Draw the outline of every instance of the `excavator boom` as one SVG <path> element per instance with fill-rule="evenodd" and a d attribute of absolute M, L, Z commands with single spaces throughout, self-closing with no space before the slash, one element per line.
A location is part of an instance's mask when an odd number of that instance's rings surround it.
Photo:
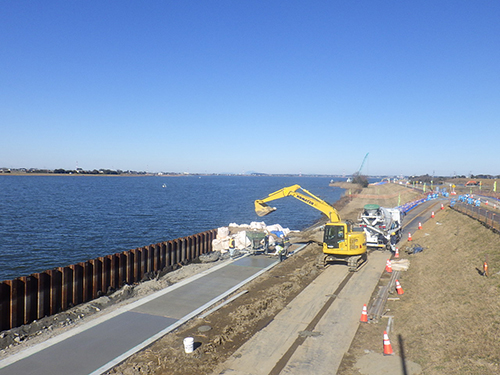
<path fill-rule="evenodd" d="M 325 224 L 322 249 L 325 263 L 338 261 L 347 262 L 350 271 L 354 271 L 358 270 L 360 266 L 365 263 L 367 259 L 366 248 L 366 234 L 362 231 L 354 232 L 350 223 L 342 222 L 336 209 L 315 195 L 297 185 L 293 185 L 279 190 L 270 194 L 265 199 L 255 200 L 255 211 L 260 216 L 264 216 L 276 210 L 276 208 L 268 206 L 267 202 L 286 197 L 291 196 L 309 205 L 325 214 L 331 222 Z"/>
<path fill-rule="evenodd" d="M 276 210 L 276 208 L 268 206 L 267 202 L 286 197 L 291 196 L 309 205 L 325 214 L 332 223 L 341 221 L 341 220 L 336 209 L 321 199 L 305 189 L 302 188 L 298 185 L 294 185 L 279 190 L 273 193 L 269 194 L 269 196 L 263 199 L 255 201 L 255 210 L 258 216 L 264 216 Z M 297 191 L 301 190 L 303 193 Z"/>

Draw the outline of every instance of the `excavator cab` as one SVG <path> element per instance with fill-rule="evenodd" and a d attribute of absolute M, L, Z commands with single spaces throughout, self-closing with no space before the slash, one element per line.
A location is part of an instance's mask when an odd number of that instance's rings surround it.
<path fill-rule="evenodd" d="M 337 249 L 341 247 L 341 243 L 345 242 L 345 229 L 344 225 L 326 225 L 324 231 L 324 242 L 328 249 Z"/>
<path fill-rule="evenodd" d="M 337 223 L 329 223 L 325 225 L 323 243 L 324 263 L 326 264 L 332 262 L 347 262 L 350 271 L 357 271 L 361 265 L 365 263 L 367 259 L 366 248 L 366 237 L 364 232 L 358 231 L 360 232 L 353 231 L 352 225 L 347 222 L 341 222 Z"/>

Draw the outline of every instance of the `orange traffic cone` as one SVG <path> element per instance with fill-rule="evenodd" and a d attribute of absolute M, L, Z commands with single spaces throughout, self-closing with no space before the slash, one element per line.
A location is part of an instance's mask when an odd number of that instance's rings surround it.
<path fill-rule="evenodd" d="M 444 205 L 442 203 L 441 205 L 441 210 L 445 209 L 444 208 Z"/>
<path fill-rule="evenodd" d="M 404 292 L 398 280 L 396 280 L 396 291 L 398 295 L 400 295 L 404 294 Z"/>
<path fill-rule="evenodd" d="M 365 305 L 364 303 L 361 316 L 360 321 L 361 322 L 368 322 L 367 309 L 366 303 Z"/>
<path fill-rule="evenodd" d="M 399 250 L 396 246 L 395 253 L 395 258 L 399 258 Z"/>
<path fill-rule="evenodd" d="M 431 218 L 434 218 L 435 216 L 434 211 L 432 211 L 431 216 Z"/>
<path fill-rule="evenodd" d="M 386 267 L 385 268 L 386 272 L 391 273 L 392 273 L 392 267 L 390 259 L 388 259 L 386 263 Z"/>
<path fill-rule="evenodd" d="M 412 237 L 410 231 L 408 234 L 408 241 L 411 242 L 412 241 Z"/>
<path fill-rule="evenodd" d="M 386 331 L 384 331 L 384 336 L 383 345 L 384 355 L 393 355 L 393 351 L 392 348 L 388 335 Z"/>
<path fill-rule="evenodd" d="M 422 225 L 421 222 L 419 222 L 418 227 L 419 231 L 420 230 L 422 229 Z"/>

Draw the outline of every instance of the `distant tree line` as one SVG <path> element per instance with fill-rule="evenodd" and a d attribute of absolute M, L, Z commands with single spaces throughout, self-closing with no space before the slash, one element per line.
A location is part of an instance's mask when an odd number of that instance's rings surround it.
<path fill-rule="evenodd" d="M 122 174 L 122 171 L 111 170 L 107 169 L 103 169 L 97 170 L 98 169 L 90 170 L 67 170 L 60 168 L 61 169 L 56 169 L 52 172 L 58 174 L 98 174 L 115 175 Z"/>
<path fill-rule="evenodd" d="M 61 168 L 53 170 L 53 173 L 58 174 L 97 174 L 116 175 L 121 174 L 121 171 L 111 170 L 107 169 L 103 169 L 97 170 L 98 169 L 90 170 L 66 170 Z"/>
<path fill-rule="evenodd" d="M 495 176 L 489 175 L 480 174 L 478 175 L 471 175 L 470 178 L 473 179 L 496 179 L 500 178 L 500 175 Z"/>
<path fill-rule="evenodd" d="M 149 173 L 142 171 L 127 171 L 106 169 L 102 169 L 84 170 L 80 168 L 67 170 L 62 168 L 54 169 L 55 170 L 41 169 L 31 168 L 29 169 L 20 169 L 19 171 L 27 173 L 33 173 L 56 174 L 71 174 L 94 175 L 116 175 L 129 174 L 140 175 L 142 174 L 145 175 Z"/>
<path fill-rule="evenodd" d="M 426 175 L 416 176 L 411 176 L 409 179 L 410 182 L 419 182 L 439 184 L 454 178 L 459 179 L 496 179 L 500 178 L 500 176 L 489 175 L 483 174 L 466 176 L 464 175 L 457 175 L 452 177 L 440 176 L 431 176 L 427 174 Z"/>
<path fill-rule="evenodd" d="M 15 172 L 39 174 L 61 174 L 84 175 L 146 175 L 157 174 L 152 172 L 141 171 L 125 170 L 127 171 L 119 170 L 103 169 L 83 170 L 82 168 L 72 169 L 67 170 L 63 168 L 58 168 L 53 170 L 45 169 L 29 168 L 10 169 L 4 168 L 0 168 L 0 172 L 7 173 Z M 179 175 L 179 173 L 173 172 L 162 172 L 157 175 Z"/>
<path fill-rule="evenodd" d="M 426 175 L 416 176 L 411 176 L 409 179 L 410 182 L 414 182 L 412 181 L 418 182 L 429 183 L 433 182 L 435 184 L 439 184 L 450 178 L 448 176 L 448 178 L 441 176 L 431 176 L 427 174 Z M 459 178 L 461 177 L 457 176 L 455 177 Z"/>

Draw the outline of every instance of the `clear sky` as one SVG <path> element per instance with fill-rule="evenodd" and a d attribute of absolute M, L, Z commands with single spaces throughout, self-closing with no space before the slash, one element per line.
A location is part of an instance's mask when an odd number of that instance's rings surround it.
<path fill-rule="evenodd" d="M 231 172 L 350 174 L 358 170 L 366 153 L 370 153 L 362 172 L 369 174 L 500 174 L 499 152 L 500 132 L 500 1 L 439 0 L 259 1 L 232 0 L 92 1 L 41 1 L 5 0 L 0 2 L 0 167 L 27 168 L 101 168 L 158 172 L 224 173 Z"/>

